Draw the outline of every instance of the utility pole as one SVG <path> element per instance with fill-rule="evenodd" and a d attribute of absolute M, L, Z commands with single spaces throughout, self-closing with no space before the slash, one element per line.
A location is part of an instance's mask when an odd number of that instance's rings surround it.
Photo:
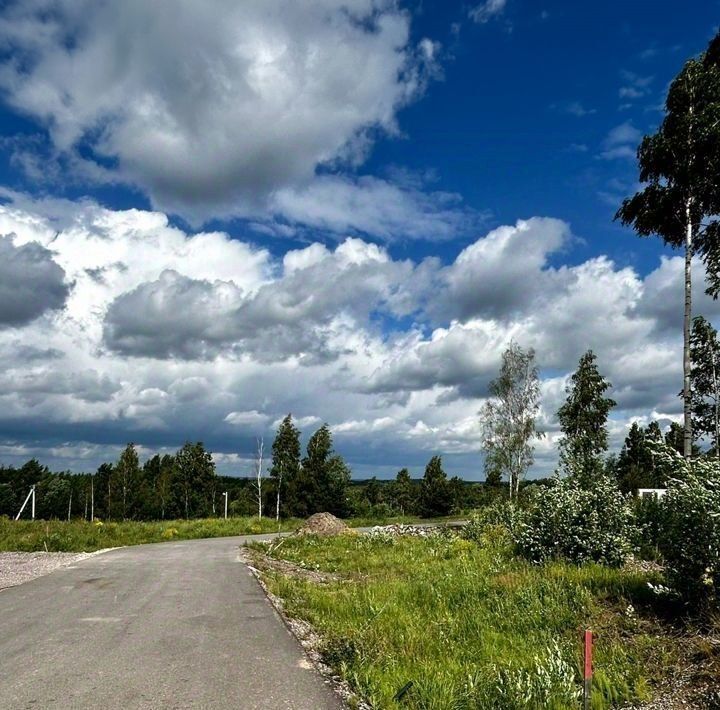
<path fill-rule="evenodd" d="M 228 515 L 228 491 L 223 492 L 224 500 L 224 518 L 227 519 Z"/>
<path fill-rule="evenodd" d="M 94 476 L 91 476 L 91 516 L 90 518 L 91 522 L 94 521 Z"/>
<path fill-rule="evenodd" d="M 30 490 L 18 513 L 15 518 L 16 521 L 18 521 L 28 502 L 32 499 L 31 515 L 33 521 L 35 518 L 35 486 L 33 485 Z"/>

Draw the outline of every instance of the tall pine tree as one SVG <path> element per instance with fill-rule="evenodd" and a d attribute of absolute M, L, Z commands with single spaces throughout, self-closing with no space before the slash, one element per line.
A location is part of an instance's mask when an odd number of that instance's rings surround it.
<path fill-rule="evenodd" d="M 287 499 L 287 491 L 293 491 L 294 487 L 292 483 L 298 477 L 300 469 L 300 432 L 293 422 L 292 415 L 288 414 L 282 421 L 278 428 L 272 447 L 272 458 L 270 470 L 270 476 L 274 482 L 276 494 L 276 519 L 279 520 L 281 513 L 286 514 L 288 509 L 293 507 L 293 501 Z"/>
<path fill-rule="evenodd" d="M 603 467 L 603 455 L 607 449 L 608 442 L 607 421 L 609 412 L 616 403 L 604 394 L 612 386 L 599 372 L 594 353 L 589 349 L 582 357 L 567 389 L 567 399 L 558 412 L 558 417 L 564 436 L 560 443 L 560 464 L 567 474 L 576 476 L 582 485 L 589 487 L 596 476 L 601 474 Z"/>
<path fill-rule="evenodd" d="M 427 464 L 420 487 L 419 502 L 419 511 L 422 516 L 431 517 L 446 515 L 451 511 L 453 499 L 453 493 L 448 480 L 447 475 L 442 466 L 441 456 L 433 456 Z"/>

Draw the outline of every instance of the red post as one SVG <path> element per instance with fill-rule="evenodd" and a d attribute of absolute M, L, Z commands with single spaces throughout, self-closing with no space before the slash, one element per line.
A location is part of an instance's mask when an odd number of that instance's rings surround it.
<path fill-rule="evenodd" d="M 586 629 L 584 636 L 584 710 L 590 710 L 592 678 L 592 670 L 593 631 Z"/>

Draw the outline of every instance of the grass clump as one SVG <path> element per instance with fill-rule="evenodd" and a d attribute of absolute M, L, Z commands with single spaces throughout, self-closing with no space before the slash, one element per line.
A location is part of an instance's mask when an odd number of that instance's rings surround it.
<path fill-rule="evenodd" d="M 311 622 L 324 640 L 323 656 L 374 708 L 412 708 L 430 710 L 472 708 L 577 708 L 581 686 L 581 631 L 588 626 L 598 629 L 593 709 L 648 699 L 655 674 L 672 665 L 675 649 L 669 637 L 658 632 L 658 624 L 636 612 L 651 602 L 647 575 L 593 564 L 575 566 L 557 561 L 538 566 L 513 556 L 501 539 L 484 544 L 440 534 L 430 538 L 354 536 L 290 539 L 266 551 L 298 566 L 340 575 L 322 584 L 270 570 L 263 573 L 271 591 L 283 599 L 288 613 Z"/>

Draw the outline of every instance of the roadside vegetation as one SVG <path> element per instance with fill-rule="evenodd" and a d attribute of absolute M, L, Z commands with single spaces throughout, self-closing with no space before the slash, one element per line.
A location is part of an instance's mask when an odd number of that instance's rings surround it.
<path fill-rule="evenodd" d="M 0 552 L 13 551 L 90 552 L 105 548 L 171 541 L 296 531 L 304 521 L 297 518 L 282 518 L 279 524 L 274 519 L 251 517 L 209 518 L 189 520 L 182 519 L 150 522 L 140 521 L 111 521 L 107 522 L 76 520 L 69 521 L 56 520 L 16 521 L 0 516 Z M 390 516 L 367 518 L 351 518 L 344 521 L 351 527 L 371 527 L 376 525 L 417 523 L 422 520 L 416 516 Z"/>
<path fill-rule="evenodd" d="M 580 702 L 582 645 L 581 630 L 592 627 L 597 637 L 592 707 L 597 709 L 649 700 L 658 689 L 686 671 L 689 659 L 701 660 L 707 679 L 720 672 L 720 659 L 700 636 L 679 633 L 661 616 L 669 611 L 647 584 L 660 585 L 661 574 L 613 568 L 597 564 L 575 565 L 559 560 L 536 566 L 515 555 L 503 528 L 494 527 L 472 542 L 457 536 L 440 535 L 427 538 L 381 535 L 292 538 L 264 549 L 272 557 L 318 573 L 315 578 L 269 570 L 262 574 L 271 592 L 282 599 L 287 615 L 307 620 L 323 638 L 319 649 L 325 661 L 373 708 L 459 709 L 464 708 L 577 708 Z"/>

